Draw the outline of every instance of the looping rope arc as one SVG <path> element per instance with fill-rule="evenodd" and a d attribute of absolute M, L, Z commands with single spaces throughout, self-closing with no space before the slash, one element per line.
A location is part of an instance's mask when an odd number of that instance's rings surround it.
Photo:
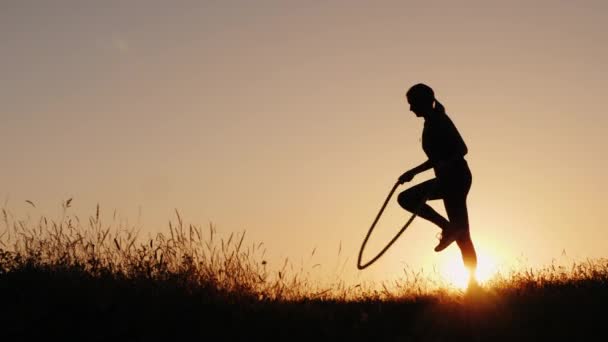
<path fill-rule="evenodd" d="M 363 270 L 378 260 L 395 242 L 408 227 L 416 217 L 419 210 L 416 210 L 405 224 L 401 229 L 383 249 L 373 258 L 365 264 L 361 264 L 362 255 L 369 238 L 384 210 L 393 194 L 397 188 L 400 184 L 398 180 L 391 190 L 366 235 L 361 246 L 358 257 L 357 266 L 358 270 Z M 420 207 L 425 204 L 428 199 L 431 192 L 429 191 L 421 203 Z"/>

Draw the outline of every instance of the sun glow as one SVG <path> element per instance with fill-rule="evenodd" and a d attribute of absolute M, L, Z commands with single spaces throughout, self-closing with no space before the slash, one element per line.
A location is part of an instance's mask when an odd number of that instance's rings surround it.
<path fill-rule="evenodd" d="M 440 274 L 448 284 L 460 289 L 466 289 L 469 283 L 470 275 L 469 270 L 465 267 L 459 254 L 455 253 L 451 256 L 441 265 Z M 498 269 L 494 258 L 485 253 L 480 253 L 478 250 L 478 266 L 475 274 L 475 278 L 480 285 L 484 283 L 497 273 Z"/>

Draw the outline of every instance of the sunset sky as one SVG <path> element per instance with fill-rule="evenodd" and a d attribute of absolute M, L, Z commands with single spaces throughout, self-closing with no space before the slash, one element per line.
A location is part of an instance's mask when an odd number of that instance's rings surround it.
<path fill-rule="evenodd" d="M 360 273 L 355 266 L 359 245 L 387 194 L 400 174 L 426 160 L 420 144 L 423 121 L 410 112 L 403 94 L 411 85 L 421 82 L 431 85 L 470 148 L 467 157 L 474 178 L 468 202 L 472 236 L 481 257 L 497 263 L 526 259 L 532 264 L 548 264 L 564 252 L 571 258 L 607 257 L 608 228 L 605 223 L 608 159 L 606 97 L 608 89 L 608 1 L 112 1 L 3 1 L 0 5 L 0 196 L 1 204 L 17 217 L 37 216 L 60 217 L 62 201 L 73 197 L 72 213 L 87 218 L 99 203 L 108 224 L 115 208 L 123 222 L 140 227 L 144 235 L 165 231 L 177 207 L 186 222 L 206 227 L 212 221 L 222 236 L 246 230 L 248 241 L 265 243 L 269 262 L 277 266 L 285 257 L 297 264 L 321 264 L 320 270 L 385 281 L 400 275 L 404 267 L 430 269 L 460 258 L 455 244 L 440 254 L 433 251 L 439 229 L 418 219 L 379 263 Z M 366 259 L 383 246 L 410 215 L 398 207 L 395 196 L 372 238 Z M 412 180 L 414 185 L 433 176 L 430 170 Z M 433 204 L 444 213 L 441 201 Z"/>

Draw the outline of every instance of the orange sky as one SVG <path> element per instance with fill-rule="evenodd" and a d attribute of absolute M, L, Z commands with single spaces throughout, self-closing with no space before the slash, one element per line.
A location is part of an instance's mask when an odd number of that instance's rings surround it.
<path fill-rule="evenodd" d="M 16 215 L 59 215 L 61 201 L 73 196 L 74 214 L 91 215 L 98 201 L 109 219 L 115 207 L 124 220 L 141 225 L 143 232 L 163 232 L 177 207 L 187 222 L 203 225 L 213 222 L 222 234 L 245 230 L 250 241 L 265 242 L 270 260 L 288 257 L 295 262 L 320 263 L 325 271 L 333 271 L 349 257 L 345 273 L 356 275 L 355 262 L 360 242 L 397 176 L 426 159 L 419 142 L 423 122 L 408 111 L 403 95 L 409 86 L 421 82 L 431 85 L 468 144 L 473 180 L 469 203 L 472 236 L 481 254 L 509 262 L 523 256 L 531 263 L 549 263 L 565 250 L 572 257 L 604 257 L 608 231 L 601 220 L 608 188 L 603 179 L 608 162 L 602 136 L 608 126 L 603 104 L 608 83 L 607 4 L 601 1 L 512 1 L 499 6 L 487 2 L 353 1 L 226 1 L 216 2 L 104 1 L 93 5 L 68 1 L 0 4 L 0 117 L 0 154 L 2 158 L 0 200 Z M 364 273 L 377 280 L 400 275 L 403 265 L 428 269 L 458 255 L 455 246 L 438 255 L 433 250 L 437 229 L 419 219 L 387 255 Z M 384 243 L 408 215 L 393 201 L 370 244 L 370 252 Z M 429 172 L 414 179 L 414 184 L 431 176 Z M 27 207 L 25 199 L 35 202 L 38 209 Z M 313 261 L 307 257 L 317 247 Z"/>

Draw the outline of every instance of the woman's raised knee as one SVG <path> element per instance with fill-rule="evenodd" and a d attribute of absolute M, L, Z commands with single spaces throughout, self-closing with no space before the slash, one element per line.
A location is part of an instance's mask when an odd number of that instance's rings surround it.
<path fill-rule="evenodd" d="M 408 192 L 407 190 L 399 194 L 398 198 L 398 202 L 402 208 L 407 210 L 410 211 L 414 211 L 420 204 L 421 199 L 417 196 L 411 192 Z"/>

